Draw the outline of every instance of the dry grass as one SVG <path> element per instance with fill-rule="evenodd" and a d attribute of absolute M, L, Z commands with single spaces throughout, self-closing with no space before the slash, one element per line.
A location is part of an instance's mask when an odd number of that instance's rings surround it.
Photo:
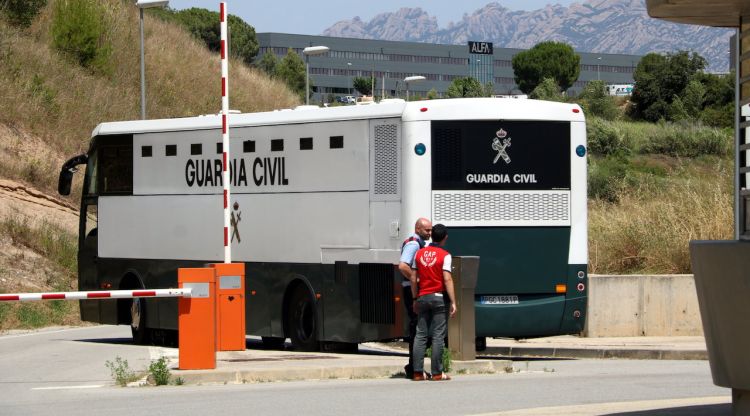
<path fill-rule="evenodd" d="M 733 230 L 732 161 L 727 159 L 705 158 L 676 160 L 674 170 L 664 180 L 652 181 L 644 178 L 622 189 L 615 204 L 596 199 L 589 201 L 589 231 L 590 273 L 628 274 L 633 273 L 691 273 L 688 241 L 699 239 L 731 239 Z"/>
<path fill-rule="evenodd" d="M 40 157 L 37 170 L 45 175 L 30 175 L 21 169 L 5 167 L 3 176 L 25 181 L 45 190 L 55 190 L 59 159 L 86 151 L 91 131 L 101 122 L 140 118 L 139 26 L 137 9 L 127 0 L 104 0 L 109 14 L 107 18 L 113 49 L 110 76 L 96 75 L 74 63 L 52 48 L 49 31 L 54 0 L 51 1 L 27 31 L 20 31 L 0 20 L 0 123 L 38 137 L 57 153 L 57 158 Z M 147 110 L 148 118 L 172 118 L 219 112 L 221 108 L 220 71 L 219 55 L 210 52 L 201 44 L 177 26 L 146 16 L 145 23 Z M 230 64 L 230 107 L 246 113 L 292 107 L 299 103 L 298 98 L 281 83 L 271 80 L 262 73 L 233 60 Z"/>

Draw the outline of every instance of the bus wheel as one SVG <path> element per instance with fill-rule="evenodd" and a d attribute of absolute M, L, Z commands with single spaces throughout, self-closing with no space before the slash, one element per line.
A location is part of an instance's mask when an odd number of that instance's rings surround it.
<path fill-rule="evenodd" d="M 146 316 L 145 301 L 140 298 L 134 298 L 132 301 L 130 310 L 131 314 L 131 331 L 134 344 L 143 345 L 150 343 L 150 333 L 145 324 L 146 322 Z"/>
<path fill-rule="evenodd" d="M 315 306 L 313 299 L 308 290 L 302 287 L 298 287 L 291 296 L 289 304 L 287 327 L 293 347 L 299 351 L 318 351 L 319 347 Z"/>

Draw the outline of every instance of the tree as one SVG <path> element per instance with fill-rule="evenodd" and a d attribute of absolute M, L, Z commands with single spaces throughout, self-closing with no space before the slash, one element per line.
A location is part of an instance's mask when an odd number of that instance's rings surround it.
<path fill-rule="evenodd" d="M 105 7 L 97 0 L 70 0 L 55 2 L 53 11 L 51 31 L 52 35 L 52 42 L 55 48 L 71 57 L 82 66 L 101 73 L 109 73 L 111 69 L 110 57 L 112 52 L 112 48 L 108 33 L 109 24 Z"/>
<path fill-rule="evenodd" d="M 525 94 L 529 94 L 546 78 L 552 78 L 563 92 L 571 87 L 578 78 L 580 70 L 580 56 L 576 55 L 572 47 L 564 43 L 548 41 L 539 43 L 529 50 L 516 54 L 512 60 L 512 64 L 515 76 L 515 82 Z"/>
<path fill-rule="evenodd" d="M 451 98 L 477 97 L 481 97 L 485 96 L 485 89 L 479 81 L 472 77 L 460 77 L 454 79 L 446 92 L 446 97 Z"/>
<path fill-rule="evenodd" d="M 534 99 L 552 101 L 563 102 L 565 100 L 560 91 L 560 88 L 553 78 L 544 78 L 537 86 L 529 95 L 529 98 Z"/>
<path fill-rule="evenodd" d="M 175 12 L 175 19 L 195 37 L 203 41 L 210 51 L 220 51 L 221 35 L 219 13 L 202 8 L 191 8 Z M 254 59 L 258 52 L 259 46 L 254 28 L 238 17 L 230 14 L 227 21 L 229 34 L 229 52 L 231 56 L 241 60 L 248 65 L 252 64 Z M 159 16 L 165 16 L 162 11 Z"/>
<path fill-rule="evenodd" d="M 671 119 L 670 114 L 682 114 L 678 110 L 680 106 L 685 104 L 683 95 L 688 85 L 706 65 L 706 60 L 696 53 L 690 53 L 686 51 L 682 51 L 672 54 L 661 54 L 651 53 L 644 56 L 639 63 L 634 73 L 635 86 L 631 98 L 632 104 L 630 112 L 633 117 L 653 121 L 661 119 Z M 682 102 L 678 104 L 670 111 L 671 105 L 676 97 L 681 97 Z"/>
<path fill-rule="evenodd" d="M 278 60 L 273 52 L 267 51 L 263 56 L 260 61 L 256 65 L 256 66 L 270 76 L 275 76 L 276 72 L 276 67 L 278 64 Z"/>
<path fill-rule="evenodd" d="M 606 91 L 604 82 L 599 80 L 588 82 L 578 99 L 586 114 L 600 117 L 607 120 L 612 120 L 618 117 L 618 110 L 613 97 L 609 96 Z"/>
<path fill-rule="evenodd" d="M 306 74 L 304 61 L 289 47 L 287 54 L 279 63 L 276 67 L 276 76 L 283 81 L 291 90 L 300 95 L 300 97 L 304 97 L 305 90 Z"/>
<path fill-rule="evenodd" d="M 353 88 L 357 91 L 362 95 L 372 95 L 372 91 L 375 89 L 374 80 L 372 77 L 355 77 L 353 80 Z"/>

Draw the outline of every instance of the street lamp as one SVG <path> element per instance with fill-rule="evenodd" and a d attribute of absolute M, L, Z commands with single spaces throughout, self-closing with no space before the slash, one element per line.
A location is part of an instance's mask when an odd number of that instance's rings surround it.
<path fill-rule="evenodd" d="M 409 76 L 404 79 L 404 81 L 406 85 L 406 100 L 408 103 L 409 99 L 409 83 L 412 82 L 417 82 L 421 81 L 426 80 L 426 77 L 422 76 Z"/>
<path fill-rule="evenodd" d="M 305 55 L 306 69 L 306 105 L 309 105 L 309 56 L 314 55 L 321 55 L 329 52 L 330 48 L 323 46 L 311 46 L 303 49 L 303 54 Z"/>
<path fill-rule="evenodd" d="M 146 120 L 145 84 L 145 65 L 144 42 L 144 8 L 167 7 L 170 1 L 166 0 L 139 0 L 135 3 L 140 12 L 140 60 L 141 68 L 140 66 L 141 76 L 141 118 Z"/>
<path fill-rule="evenodd" d="M 600 80 L 600 62 L 602 58 L 603 57 L 597 57 L 597 80 Z"/>

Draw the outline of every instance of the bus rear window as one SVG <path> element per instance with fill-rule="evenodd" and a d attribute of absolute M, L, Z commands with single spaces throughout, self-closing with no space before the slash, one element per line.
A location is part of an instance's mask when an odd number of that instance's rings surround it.
<path fill-rule="evenodd" d="M 433 121 L 432 126 L 432 190 L 547 190 L 570 189 L 571 178 L 570 173 L 571 154 L 570 145 L 570 123 L 553 121 Z"/>

